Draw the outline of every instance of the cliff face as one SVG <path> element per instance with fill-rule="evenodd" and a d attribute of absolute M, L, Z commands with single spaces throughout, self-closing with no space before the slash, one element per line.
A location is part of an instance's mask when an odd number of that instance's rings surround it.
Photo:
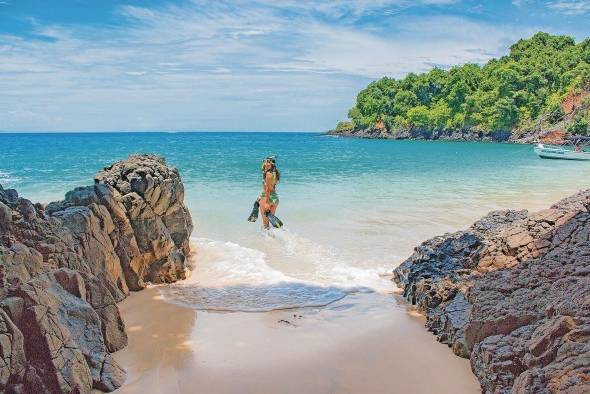
<path fill-rule="evenodd" d="M 116 303 L 126 297 L 130 290 L 141 290 L 149 282 L 157 283 L 170 282 L 184 278 L 192 224 L 190 215 L 183 203 L 184 191 L 178 171 L 167 166 L 163 159 L 153 156 L 133 156 L 104 169 L 95 177 L 95 185 L 76 189 L 67 193 L 64 201 L 52 203 L 45 207 L 20 197 L 15 190 L 0 188 L 0 391 L 48 393 L 63 392 L 90 392 L 92 388 L 111 392 L 125 381 L 125 373 L 109 354 L 126 346 L 127 336 Z"/>
<path fill-rule="evenodd" d="M 490 213 L 466 230 L 434 238 L 416 248 L 414 254 L 394 271 L 394 279 L 404 292 L 404 296 L 427 315 L 427 328 L 435 334 L 438 340 L 449 345 L 458 356 L 470 358 L 473 371 L 479 379 L 484 393 L 590 392 L 590 189 L 558 202 L 549 209 L 530 214 L 526 211 L 499 211 Z"/>

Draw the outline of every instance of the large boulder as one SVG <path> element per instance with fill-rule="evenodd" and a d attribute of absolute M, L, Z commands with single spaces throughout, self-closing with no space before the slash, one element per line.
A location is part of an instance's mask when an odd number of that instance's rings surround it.
<path fill-rule="evenodd" d="M 193 228 L 191 216 L 184 203 L 184 188 L 177 169 L 166 166 L 163 158 L 147 155 L 137 155 L 106 168 L 96 176 L 95 181 L 113 188 L 123 206 L 136 239 L 128 248 L 138 249 L 141 259 L 130 262 L 125 266 L 130 286 L 134 290 L 145 286 L 145 282 L 166 283 L 185 278 L 186 269 L 185 263 L 189 250 L 189 241 Z M 122 233 L 129 229 L 121 228 Z"/>
<path fill-rule="evenodd" d="M 440 341 L 449 345 L 458 356 L 470 358 L 473 371 L 480 381 L 483 391 L 487 393 L 590 392 L 590 189 L 561 201 L 550 208 L 531 214 L 526 211 L 500 211 L 491 213 L 466 230 L 432 239 L 417 247 L 413 255 L 394 271 L 394 279 L 407 299 L 427 315 L 427 327 Z"/>
<path fill-rule="evenodd" d="M 89 393 L 94 389 L 111 391 L 121 386 L 125 379 L 125 373 L 109 354 L 127 346 L 125 326 L 116 303 L 126 297 L 130 290 L 141 290 L 149 282 L 155 283 L 172 282 L 185 277 L 192 222 L 188 209 L 183 205 L 184 189 L 177 170 L 167 166 L 161 157 L 142 155 L 129 158 L 105 169 L 98 174 L 94 185 L 77 188 L 67 193 L 63 201 L 54 202 L 45 207 L 20 197 L 16 190 L 0 188 L 0 392 Z"/>
<path fill-rule="evenodd" d="M 87 301 L 78 297 L 62 287 L 52 275 L 46 274 L 33 279 L 14 291 L 14 295 L 24 300 L 24 309 L 18 323 L 25 335 L 25 346 L 29 364 L 33 367 L 43 386 L 34 388 L 38 392 L 89 392 L 92 388 L 112 391 L 124 382 L 125 374 L 112 358 L 105 344 L 101 330 L 101 321 L 97 313 Z M 25 386 L 35 383 L 25 379 Z"/>

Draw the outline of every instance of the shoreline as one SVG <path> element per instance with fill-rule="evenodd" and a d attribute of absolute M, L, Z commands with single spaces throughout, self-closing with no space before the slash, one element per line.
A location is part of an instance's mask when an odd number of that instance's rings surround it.
<path fill-rule="evenodd" d="M 418 130 L 414 131 L 404 131 L 395 135 L 386 130 L 369 129 L 367 130 L 346 131 L 338 132 L 332 129 L 321 134 L 325 135 L 344 138 L 365 139 L 401 140 L 410 141 L 435 141 L 458 142 L 475 142 L 524 144 L 535 144 L 540 136 L 535 134 L 531 135 L 519 135 L 512 132 L 499 132 L 485 133 L 468 131 L 464 132 L 459 130 L 450 133 L 440 132 L 434 132 Z"/>
<path fill-rule="evenodd" d="M 447 344 L 457 356 L 470 359 L 473 372 L 481 383 L 482 391 L 525 393 L 548 391 L 555 392 L 586 392 L 590 386 L 588 370 L 588 336 L 580 335 L 590 329 L 587 307 L 590 290 L 589 270 L 590 188 L 563 199 L 544 209 L 535 212 L 511 210 L 492 211 L 466 229 L 429 239 L 418 246 L 410 257 L 394 270 L 394 280 L 403 291 L 404 297 L 427 316 L 426 328 L 441 342 Z"/>
<path fill-rule="evenodd" d="M 460 393 L 479 392 L 481 383 L 483 388 L 481 361 L 474 363 L 454 340 L 464 338 L 455 332 L 454 317 L 438 320 L 434 318 L 421 301 L 416 308 L 409 303 L 408 286 L 402 284 L 406 289 L 403 296 L 397 291 L 390 293 L 353 293 L 326 306 L 275 310 L 267 312 L 218 312 L 199 311 L 165 300 L 158 287 L 152 287 L 119 303 L 121 313 L 129 328 L 129 346 L 112 356 L 129 372 L 128 380 L 117 393 L 157 392 L 174 387 L 177 393 L 189 392 L 195 384 L 207 392 L 232 393 L 236 392 L 275 393 L 305 392 L 316 393 L 351 392 L 382 393 L 391 392 L 393 386 L 403 392 L 421 393 L 438 392 Z M 544 216 L 524 211 L 498 211 L 489 215 L 507 214 L 530 215 L 540 221 Z M 454 321 L 443 333 L 435 323 Z M 435 239 L 445 240 L 454 234 L 446 234 Z M 565 199 L 575 205 L 576 195 Z M 449 304 L 449 314 L 458 312 Z M 448 345 L 441 347 L 437 340 Z M 420 291 L 428 292 L 427 285 Z M 544 215 L 551 210 L 541 210 Z"/>
<path fill-rule="evenodd" d="M 404 299 L 389 293 L 396 287 L 389 280 L 383 293 L 355 293 L 325 306 L 245 313 L 198 312 L 163 300 L 164 287 L 151 288 L 119 302 L 148 283 L 170 283 L 186 278 L 192 218 L 184 202 L 184 191 L 177 169 L 165 166 L 165 160 L 150 156 L 134 156 L 105 168 L 95 177 L 97 184 L 68 191 L 65 199 L 44 206 L 19 197 L 15 189 L 0 189 L 0 227 L 7 229 L 12 238 L 3 238 L 1 246 L 8 248 L 8 287 L 2 318 L 14 329 L 14 348 L 34 366 L 42 362 L 49 366 L 37 380 L 25 375 L 24 388 L 56 378 L 63 392 L 72 385 L 110 391 L 124 385 L 123 392 L 167 391 L 168 387 L 176 387 L 178 392 L 189 392 L 194 384 L 216 392 L 234 392 L 256 386 L 256 392 L 286 392 L 285 382 L 304 383 L 306 392 L 388 392 L 392 374 L 404 391 L 431 392 L 433 386 L 447 388 L 447 379 L 458 385 L 450 392 L 471 392 L 467 361 L 457 359 L 422 328 L 424 317 L 416 318 Z M 494 211 L 481 228 L 499 230 L 490 237 L 484 232 L 477 243 L 470 243 L 470 234 L 458 233 L 451 249 L 446 242 L 452 234 L 435 237 L 435 247 L 441 240 L 445 265 L 457 255 L 460 264 L 446 267 L 454 285 L 454 268 L 470 263 L 463 259 L 466 250 L 474 259 L 483 257 L 478 242 L 493 241 L 490 258 L 480 267 L 485 274 L 500 268 L 515 268 L 510 272 L 530 278 L 522 269 L 529 259 L 553 252 L 558 261 L 566 261 L 562 246 L 570 246 L 575 253 L 586 250 L 576 243 L 587 241 L 588 191 L 540 212 Z M 475 346 L 489 346 L 486 337 L 496 322 L 475 322 L 487 325 L 484 333 L 464 339 L 455 324 L 458 309 L 454 303 L 425 317 L 429 327 L 462 357 Z M 429 280 L 438 276 L 428 274 L 416 287 L 405 285 L 405 278 L 422 279 L 402 272 L 400 287 L 418 291 L 420 309 L 436 307 Z M 51 318 L 59 322 L 59 326 L 47 325 L 43 315 L 22 315 L 18 304 L 49 305 Z M 471 364 L 483 387 L 502 361 L 484 365 L 485 355 Z M 40 359 L 52 353 L 33 352 L 30 343 L 39 341 L 68 365 L 51 367 L 57 358 Z M 574 333 L 563 340 L 577 343 L 580 321 L 564 318 L 557 322 Z M 27 334 L 33 324 L 39 327 L 38 337 L 24 335 L 27 347 L 18 350 L 20 329 Z M 371 230 L 358 234 L 375 238 L 384 223 L 370 217 Z M 400 245 L 372 239 L 373 245 L 387 245 L 387 266 L 392 268 L 391 252 Z M 408 263 L 429 264 L 434 260 L 428 249 Z M 262 262 L 249 268 L 258 274 L 266 268 L 273 274 L 282 269 Z M 295 246 L 287 243 L 293 256 L 301 256 L 300 251 L 314 248 L 303 241 Z M 439 298 L 445 302 L 465 289 L 441 289 Z M 149 170 L 159 172 L 156 183 L 139 166 L 139 159 L 150 163 Z M 220 288 L 227 282 L 213 281 L 208 284 L 195 274 L 196 286 Z M 67 266 L 55 269 L 43 262 L 68 256 Z M 62 327 L 67 328 L 64 346 L 51 340 Z M 221 254 L 222 261 L 241 264 L 240 254 Z M 332 266 L 338 275 L 351 275 L 353 266 Z M 546 329 L 546 320 L 530 326 L 531 335 Z M 450 216 L 439 222 L 429 219 L 416 222 L 428 225 L 450 223 Z M 486 286 L 507 284 L 491 274 Z M 409 218 L 407 210 L 394 225 L 398 228 Z M 32 261 L 26 272 L 18 271 L 22 261 Z M 494 298 L 480 297 L 487 305 L 498 306 Z M 219 279 L 232 271 L 221 264 Z M 536 277 L 522 289 L 534 291 Z M 515 357 L 515 365 L 538 361 L 529 357 L 524 362 Z M 537 319 L 552 319 L 556 309 L 548 309 L 548 315 Z M 159 227 L 142 227 L 146 223 L 163 222 Z M 509 223 L 512 227 L 506 231 L 495 224 Z M 529 314 L 517 323 L 531 323 Z M 125 367 L 129 373 L 129 382 L 124 384 Z M 557 267 L 567 281 L 569 272 Z M 157 236 L 164 243 L 149 244 Z M 148 245 L 152 254 L 140 255 Z M 74 351 L 75 358 L 59 352 Z M 91 331 L 95 344 L 86 341 Z M 486 201 L 476 195 L 472 203 Z M 415 304 L 412 293 L 403 294 Z M 555 299 L 561 301 L 563 294 L 555 292 Z M 205 254 L 200 248 L 199 267 Z M 28 243 L 34 229 L 35 243 Z M 318 254 L 310 253 L 312 261 L 318 260 Z M 125 329 L 117 304 L 127 323 Z M 496 358 L 495 347 L 487 352 Z M 97 356 L 105 360 L 102 364 L 94 361 Z M 130 337 L 132 345 L 122 351 Z M 268 289 L 251 285 L 264 293 Z M 139 268 L 133 261 L 146 263 Z M 54 242 L 49 247 L 42 240 Z M 167 188 L 172 181 L 177 187 Z"/>
<path fill-rule="evenodd" d="M 381 393 L 392 392 L 392 386 L 403 392 L 430 393 L 434 388 L 444 393 L 473 393 L 479 391 L 479 384 L 471 372 L 468 361 L 455 356 L 437 342 L 432 335 L 423 329 L 425 318 L 416 314 L 399 295 L 365 294 L 355 293 L 322 308 L 303 308 L 262 312 L 204 312 L 173 304 L 164 300 L 157 287 L 151 287 L 129 297 L 118 305 L 128 328 L 129 346 L 112 355 L 128 372 L 127 381 L 116 393 L 162 392 L 191 393 L 197 385 L 203 392 L 230 393 L 291 393 L 308 392 L 313 393 L 354 392 Z"/>

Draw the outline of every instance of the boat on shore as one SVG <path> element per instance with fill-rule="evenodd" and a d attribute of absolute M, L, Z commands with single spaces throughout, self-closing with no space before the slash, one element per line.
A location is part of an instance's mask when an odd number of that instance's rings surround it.
<path fill-rule="evenodd" d="M 571 137 L 559 145 L 539 143 L 535 146 L 534 151 L 540 158 L 547 159 L 576 160 L 581 161 L 590 160 L 590 152 L 585 150 L 588 145 L 590 145 L 590 137 L 581 137 Z"/>

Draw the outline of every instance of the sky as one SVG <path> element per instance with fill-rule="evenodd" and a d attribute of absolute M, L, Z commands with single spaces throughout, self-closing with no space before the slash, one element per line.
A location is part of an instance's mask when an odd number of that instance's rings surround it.
<path fill-rule="evenodd" d="M 570 35 L 580 40 L 590 36 L 590 0 L 352 0 L 348 1 L 286 0 L 212 1 L 188 0 L 0 0 L 0 131 L 325 131 L 344 119 L 358 92 L 370 82 L 383 76 L 402 77 L 410 72 L 422 72 L 436 66 L 445 68 L 469 62 L 482 64 L 491 58 L 505 55 L 511 43 L 540 31 Z"/>

